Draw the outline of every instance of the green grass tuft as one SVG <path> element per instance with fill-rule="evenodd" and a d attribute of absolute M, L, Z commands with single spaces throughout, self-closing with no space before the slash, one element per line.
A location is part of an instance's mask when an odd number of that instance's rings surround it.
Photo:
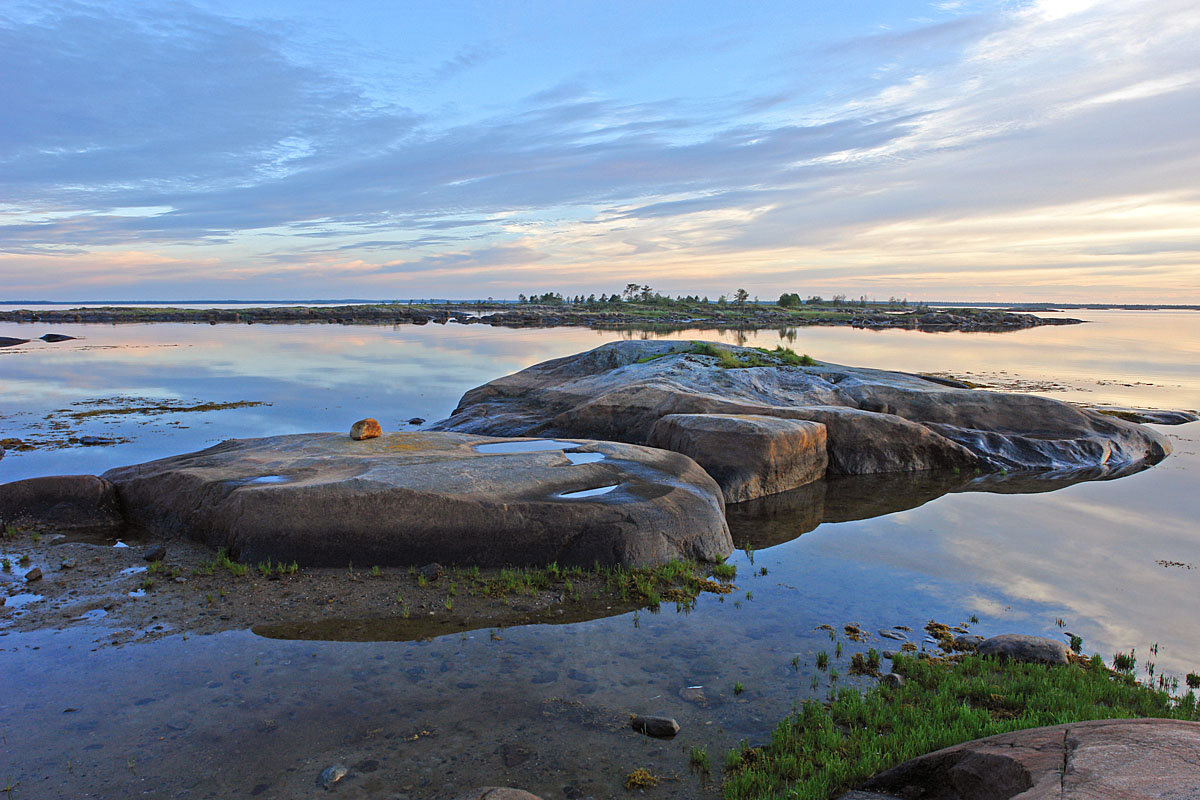
<path fill-rule="evenodd" d="M 1100 657 L 1065 666 L 1000 662 L 973 655 L 951 662 L 896 655 L 892 669 L 906 677 L 905 686 L 862 693 L 849 687 L 839 690 L 829 707 L 811 701 L 778 725 L 769 744 L 762 748 L 743 747 L 727 754 L 723 797 L 727 800 L 785 797 L 801 800 L 823 800 L 842 793 L 875 774 L 914 757 L 956 744 L 1009 731 L 1095 719 L 1153 717 L 1200 720 L 1195 694 L 1190 693 L 1179 699 L 1106 669 Z"/>

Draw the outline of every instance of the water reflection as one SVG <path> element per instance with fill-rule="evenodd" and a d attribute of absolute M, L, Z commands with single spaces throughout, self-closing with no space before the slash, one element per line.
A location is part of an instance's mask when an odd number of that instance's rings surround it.
<path fill-rule="evenodd" d="M 948 470 L 862 475 L 833 476 L 792 490 L 726 506 L 726 514 L 736 546 L 759 549 L 784 543 L 814 529 L 820 524 L 864 520 L 916 508 L 951 492 L 986 492 L 996 494 L 1030 494 L 1056 491 L 1082 482 L 1111 480 L 1135 474 L 1150 467 L 1139 462 L 1114 469 L 1099 467 L 1086 469 L 987 474 L 976 476 Z"/>

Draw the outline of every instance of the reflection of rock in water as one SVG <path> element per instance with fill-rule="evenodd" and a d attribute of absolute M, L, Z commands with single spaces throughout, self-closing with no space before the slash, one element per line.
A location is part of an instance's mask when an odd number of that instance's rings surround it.
<path fill-rule="evenodd" d="M 624 614 L 638 607 L 632 604 L 605 605 L 599 602 L 584 602 L 534 611 L 515 611 L 478 620 L 473 620 L 447 615 L 430 615 L 426 612 L 417 612 L 411 617 L 372 617 L 353 619 L 330 619 L 292 622 L 266 623 L 253 626 L 252 632 L 259 636 L 272 639 L 322 641 L 416 641 L 489 628 L 505 628 L 531 624 L 570 624 Z"/>
<path fill-rule="evenodd" d="M 726 514 L 735 543 L 739 548 L 748 543 L 756 547 L 768 547 L 788 541 L 815 528 L 823 522 L 840 522 L 879 516 L 916 507 L 962 486 L 969 479 L 949 471 L 922 471 L 924 472 L 844 476 L 817 481 L 794 490 L 727 506 Z"/>
<path fill-rule="evenodd" d="M 915 508 L 950 492 L 983 492 L 1009 494 L 1028 494 L 1055 491 L 1081 482 L 1121 478 L 1148 469 L 1147 463 L 1123 465 L 1114 469 L 1099 468 L 1052 471 L 1027 471 L 969 476 L 948 471 L 932 471 L 843 476 L 817 481 L 794 490 L 726 506 L 726 515 L 736 546 L 768 547 L 789 541 L 825 522 L 842 522 L 866 519 Z"/>

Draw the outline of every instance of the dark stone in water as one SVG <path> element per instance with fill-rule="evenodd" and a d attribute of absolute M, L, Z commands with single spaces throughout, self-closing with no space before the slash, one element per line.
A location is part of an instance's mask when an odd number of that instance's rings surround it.
<path fill-rule="evenodd" d="M 29 339 L 24 339 L 12 337 L 0 337 L 0 347 L 7 347 L 14 346 L 26 343 L 30 341 Z"/>
<path fill-rule="evenodd" d="M 49 343 L 54 343 L 71 340 L 75 340 L 77 337 L 60 334 L 45 334 L 39 338 L 43 341 Z"/>
<path fill-rule="evenodd" d="M 557 671 L 544 670 L 539 672 L 531 679 L 531 683 L 536 684 L 545 684 L 555 682 L 558 677 Z"/>
<path fill-rule="evenodd" d="M 505 743 L 501 749 L 502 760 L 505 766 L 511 768 L 526 762 L 535 755 L 535 751 L 528 747 L 523 745 L 512 743 Z"/>
<path fill-rule="evenodd" d="M 669 738 L 675 736 L 681 728 L 673 718 L 658 716 L 648 716 L 636 715 L 631 720 L 631 727 L 636 731 L 645 735 L 658 738 Z"/>
<path fill-rule="evenodd" d="M 575 669 L 570 669 L 567 676 L 572 680 L 583 682 L 593 682 L 597 679 L 588 674 Z"/>
<path fill-rule="evenodd" d="M 424 424 L 426 420 L 423 418 L 415 417 L 408 420 L 408 423 L 412 425 L 419 425 Z"/>
<path fill-rule="evenodd" d="M 114 443 L 114 439 L 95 436 L 84 436 L 79 439 L 79 443 L 84 446 L 101 446 Z"/>

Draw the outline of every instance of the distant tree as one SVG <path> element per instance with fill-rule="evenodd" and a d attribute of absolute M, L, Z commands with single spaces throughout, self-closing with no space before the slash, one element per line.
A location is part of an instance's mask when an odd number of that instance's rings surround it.
<path fill-rule="evenodd" d="M 778 305 L 784 308 L 797 308 L 801 302 L 798 294 L 790 293 L 782 293 L 778 301 Z"/>
<path fill-rule="evenodd" d="M 628 283 L 622 293 L 623 297 L 628 301 L 631 301 L 637 298 L 642 289 L 641 285 L 634 283 Z"/>
<path fill-rule="evenodd" d="M 835 294 L 832 299 L 832 302 L 836 305 L 841 305 L 846 303 L 847 297 L 845 294 Z"/>
<path fill-rule="evenodd" d="M 739 288 L 734 295 L 734 303 L 740 306 L 745 305 L 750 296 L 744 288 Z"/>
<path fill-rule="evenodd" d="M 725 295 L 720 295 L 717 301 L 717 304 L 722 307 L 723 307 L 727 304 L 727 300 Z"/>
<path fill-rule="evenodd" d="M 525 294 L 519 294 L 518 297 L 518 302 L 522 304 L 524 304 L 528 302 L 527 298 Z"/>

